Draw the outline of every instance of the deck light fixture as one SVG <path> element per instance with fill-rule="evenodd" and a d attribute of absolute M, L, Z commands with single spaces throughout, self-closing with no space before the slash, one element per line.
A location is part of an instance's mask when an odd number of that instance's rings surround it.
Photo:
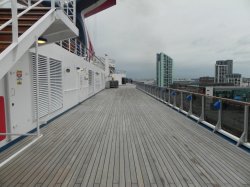
<path fill-rule="evenodd" d="M 43 38 L 44 37 L 39 37 L 37 41 L 38 44 L 43 44 L 47 43 L 47 39 Z"/>

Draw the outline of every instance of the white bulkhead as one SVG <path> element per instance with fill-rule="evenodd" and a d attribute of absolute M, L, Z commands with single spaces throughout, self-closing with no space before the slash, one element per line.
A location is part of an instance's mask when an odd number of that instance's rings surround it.
<path fill-rule="evenodd" d="M 52 119 L 105 88 L 105 70 L 87 61 L 82 57 L 76 55 L 55 44 L 48 44 L 38 48 L 39 60 L 38 73 L 39 95 L 38 103 L 39 105 L 38 109 L 39 113 L 40 123 L 45 124 Z M 0 80 L 0 96 L 3 96 L 5 100 L 6 130 L 9 133 L 26 133 L 36 128 L 37 114 L 36 71 L 35 50 L 31 49 L 25 53 L 15 66 L 6 74 L 4 78 Z M 21 136 L 7 136 L 4 140 L 0 141 L 0 148 L 19 137 Z"/>

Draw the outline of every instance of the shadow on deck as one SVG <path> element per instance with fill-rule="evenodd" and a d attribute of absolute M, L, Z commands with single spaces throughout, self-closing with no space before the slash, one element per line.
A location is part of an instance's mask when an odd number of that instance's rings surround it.
<path fill-rule="evenodd" d="M 43 137 L 16 158 L 1 168 L 0 173 L 0 186 L 105 186 L 109 187 L 113 186 L 120 187 L 125 186 L 129 187 L 146 186 L 250 186 L 250 155 L 242 150 L 197 124 L 163 104 L 137 90 L 132 86 L 125 86 L 118 89 L 111 89 L 103 91 L 52 122 L 42 129 Z M 27 138 L 0 154 L 0 160 L 6 158 L 14 151 L 25 144 Z"/>

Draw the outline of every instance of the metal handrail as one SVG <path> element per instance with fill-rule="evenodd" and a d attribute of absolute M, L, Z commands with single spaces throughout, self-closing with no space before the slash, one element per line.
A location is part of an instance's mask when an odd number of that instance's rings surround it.
<path fill-rule="evenodd" d="M 248 102 L 240 101 L 227 98 L 220 97 L 216 96 L 211 96 L 199 93 L 189 91 L 177 89 L 167 88 L 174 91 L 177 91 L 185 93 L 189 93 L 193 95 L 195 95 L 204 96 L 209 98 L 216 99 L 224 101 L 226 101 L 234 103 L 238 103 L 238 104 L 250 106 L 250 103 Z"/>
<path fill-rule="evenodd" d="M 77 36 L 76 38 L 72 38 L 65 40 L 57 42 L 56 43 L 56 44 L 73 53 L 79 56 L 84 57 L 86 61 L 90 62 L 104 70 L 105 69 L 105 65 L 96 55 L 92 54 L 92 60 L 88 54 L 89 53 L 93 52 L 85 46 L 79 39 Z"/>
<path fill-rule="evenodd" d="M 250 148 L 250 143 L 248 137 L 249 136 L 248 131 L 249 125 L 250 125 L 248 120 L 249 116 L 249 109 L 250 103 L 246 102 L 239 101 L 231 99 L 213 96 L 208 96 L 204 94 L 197 93 L 184 90 L 175 89 L 169 88 L 164 88 L 158 87 L 154 85 L 150 85 L 139 82 L 134 81 L 134 84 L 135 82 L 137 88 L 146 93 L 165 103 L 183 113 L 189 116 L 194 119 L 198 122 L 208 126 L 209 128 L 213 129 L 214 133 L 216 131 L 232 139 L 237 142 L 238 147 L 241 143 L 249 148 Z M 225 102 L 229 102 L 235 104 L 234 106 L 243 106 L 241 115 L 244 116 L 243 122 L 244 120 L 243 129 L 241 127 L 240 129 L 242 133 L 239 138 L 234 135 L 230 133 L 234 131 L 232 131 L 228 132 L 227 130 L 223 129 L 222 128 L 222 110 L 223 112 L 222 106 L 224 102 L 225 105 Z M 214 99 L 220 101 L 221 105 L 219 109 L 218 110 L 218 116 L 217 123 L 215 124 L 211 124 L 204 119 L 205 115 L 204 116 L 205 106 L 205 98 L 207 98 Z M 200 102 L 201 111 L 200 116 L 196 116 L 194 115 L 192 110 L 193 106 L 193 97 L 189 102 L 189 110 L 186 106 L 186 110 L 184 110 L 183 105 L 184 102 L 183 93 L 186 93 L 192 95 L 196 95 L 201 96 L 201 104 Z M 171 94 L 174 92 L 172 91 L 179 92 L 180 94 L 180 105 L 178 108 L 176 105 L 176 94 Z M 161 93 L 163 92 L 168 93 L 168 98 L 166 98 L 166 94 Z M 173 102 L 171 105 L 171 97 Z M 235 133 L 238 131 L 234 132 Z"/>
<path fill-rule="evenodd" d="M 18 19 L 29 11 L 37 6 L 43 2 L 45 0 L 40 0 L 35 3 L 32 6 L 31 4 L 31 0 L 28 0 L 28 7 L 24 10 L 18 14 L 17 9 L 18 11 L 17 4 L 17 0 L 10 0 L 11 4 L 11 19 L 7 21 L 3 24 L 0 27 L 0 31 L 11 24 L 12 24 L 12 43 L 17 43 L 18 41 Z M 74 24 L 76 24 L 76 1 L 74 0 L 62 0 L 61 2 L 60 0 L 62 11 L 63 9 L 65 13 Z M 51 9 L 55 9 L 55 0 L 51 0 Z M 66 11 L 64 10 L 65 6 L 66 4 Z"/>

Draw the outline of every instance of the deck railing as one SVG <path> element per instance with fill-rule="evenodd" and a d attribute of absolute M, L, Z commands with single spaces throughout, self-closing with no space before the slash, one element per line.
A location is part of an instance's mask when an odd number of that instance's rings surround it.
<path fill-rule="evenodd" d="M 55 43 L 60 46 L 74 54 L 76 54 L 76 55 L 84 58 L 84 60 L 85 60 L 100 68 L 104 70 L 105 69 L 105 65 L 103 61 L 93 54 L 94 53 L 85 46 L 83 44 L 79 39 L 77 36 L 76 38 L 72 38 L 65 40 L 60 41 Z"/>
<path fill-rule="evenodd" d="M 237 146 L 244 145 L 250 149 L 250 119 L 249 109 L 250 103 L 235 100 L 212 96 L 181 90 L 169 88 L 163 88 L 138 82 L 136 82 L 136 88 L 167 104 L 178 111 L 181 112 L 200 123 L 207 126 L 215 131 L 213 132 L 218 132 L 231 139 L 237 142 Z"/>

